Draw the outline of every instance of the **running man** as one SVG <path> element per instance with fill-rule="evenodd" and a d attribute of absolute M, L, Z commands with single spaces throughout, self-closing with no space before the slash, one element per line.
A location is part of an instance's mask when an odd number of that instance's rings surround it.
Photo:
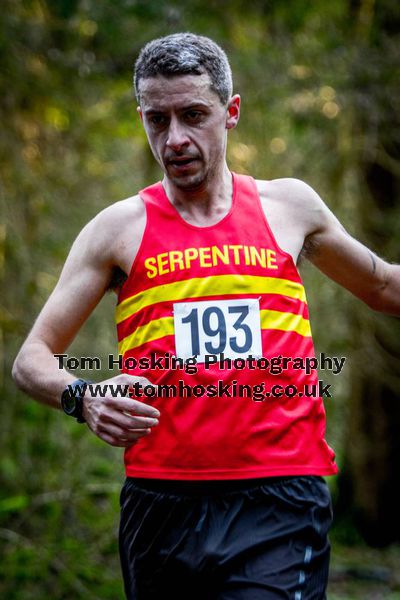
<path fill-rule="evenodd" d="M 223 49 L 207 38 L 183 32 L 155 40 L 144 46 L 134 68 L 138 112 L 154 156 L 163 171 L 163 179 L 127 199 L 107 207 L 83 228 L 73 245 L 58 282 L 16 358 L 13 373 L 17 385 L 35 399 L 66 411 L 108 444 L 125 448 L 126 480 L 121 495 L 120 552 L 126 595 L 131 600 L 149 600 L 163 597 L 229 600 L 324 599 L 329 565 L 328 531 L 332 518 L 329 492 L 323 476 L 337 473 L 333 452 L 325 440 L 325 414 L 316 374 L 294 366 L 314 357 L 306 296 L 296 265 L 301 255 L 374 309 L 400 315 L 400 268 L 382 260 L 348 234 L 315 191 L 302 181 L 288 178 L 266 181 L 230 172 L 226 161 L 227 133 L 239 124 L 240 96 L 233 93 L 231 70 Z M 116 317 L 123 373 L 100 384 L 133 386 L 116 398 L 110 391 L 101 398 L 59 365 L 54 354 L 63 354 L 109 287 L 118 293 Z M 280 358 L 287 359 L 279 375 L 260 367 Z M 245 368 L 233 369 L 216 358 L 244 361 Z M 184 368 L 191 361 L 195 373 Z"/>

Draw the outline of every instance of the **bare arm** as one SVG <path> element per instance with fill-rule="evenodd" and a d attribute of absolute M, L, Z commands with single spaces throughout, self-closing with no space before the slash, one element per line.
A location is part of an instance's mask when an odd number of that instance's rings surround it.
<path fill-rule="evenodd" d="M 348 234 L 342 225 L 314 191 L 306 185 L 308 209 L 310 217 L 310 232 L 307 236 L 301 253 L 329 277 L 347 289 L 375 310 L 398 316 L 400 315 L 400 266 L 390 264 L 380 258 L 365 246 Z"/>
<path fill-rule="evenodd" d="M 81 327 L 100 300 L 109 286 L 115 264 L 116 246 L 118 219 L 114 221 L 109 211 L 99 215 L 82 230 L 72 247 L 56 287 L 43 308 L 16 359 L 13 368 L 13 376 L 18 386 L 28 394 L 40 401 L 60 409 L 60 397 L 65 387 L 77 378 L 60 367 L 54 354 L 63 354 Z M 143 403 L 125 398 L 114 398 L 110 395 L 103 398 L 93 398 L 87 392 L 84 403 L 84 414 L 90 428 L 105 441 L 113 445 L 125 446 L 134 443 L 139 437 L 148 433 L 151 426 L 157 424 L 156 420 L 149 416 L 159 416 L 158 411 Z M 132 383 L 139 379 L 128 375 L 120 375 L 110 381 L 117 383 Z M 135 415 L 125 412 L 135 410 Z"/>
<path fill-rule="evenodd" d="M 95 240 L 96 221 L 92 221 L 81 232 L 72 247 L 61 274 L 59 281 L 38 317 L 15 361 L 13 371 L 14 378 L 21 389 L 40 401 L 56 407 L 60 406 L 60 396 L 62 391 L 75 377 L 64 370 L 60 370 L 54 354 L 63 353 L 70 344 L 81 327 L 106 291 L 113 267 L 108 258 Z"/>

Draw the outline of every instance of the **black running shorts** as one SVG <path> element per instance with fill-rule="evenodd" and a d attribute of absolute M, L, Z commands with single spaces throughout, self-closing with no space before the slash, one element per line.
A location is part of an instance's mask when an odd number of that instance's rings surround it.
<path fill-rule="evenodd" d="M 167 597 L 176 600 L 324 600 L 328 575 L 330 547 L 327 535 L 332 519 L 331 500 L 329 491 L 324 479 L 318 476 L 295 476 L 233 481 L 182 482 L 127 478 L 121 493 L 120 554 L 127 600 L 160 600 Z"/>

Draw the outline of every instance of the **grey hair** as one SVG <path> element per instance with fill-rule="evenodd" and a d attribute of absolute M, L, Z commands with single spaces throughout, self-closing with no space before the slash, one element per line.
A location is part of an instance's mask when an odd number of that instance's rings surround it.
<path fill-rule="evenodd" d="M 190 74 L 199 75 L 207 73 L 211 81 L 211 88 L 218 96 L 224 106 L 232 95 L 232 74 L 228 59 L 222 48 L 209 38 L 191 33 L 177 33 L 153 40 L 148 43 L 143 47 L 135 64 L 134 73 L 134 86 L 136 98 L 140 104 L 140 91 L 139 86 L 140 80 L 160 75 L 167 77 Z"/>

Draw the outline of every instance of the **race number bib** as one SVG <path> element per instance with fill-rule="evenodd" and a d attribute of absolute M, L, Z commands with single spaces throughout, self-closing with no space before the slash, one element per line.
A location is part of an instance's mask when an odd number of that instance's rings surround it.
<path fill-rule="evenodd" d="M 219 300 L 173 303 L 176 356 L 185 359 L 196 356 L 198 364 L 204 362 L 206 355 L 218 355 L 222 353 L 229 358 L 245 358 L 249 355 L 256 357 L 262 357 L 259 299 L 233 299 L 231 300 Z"/>

